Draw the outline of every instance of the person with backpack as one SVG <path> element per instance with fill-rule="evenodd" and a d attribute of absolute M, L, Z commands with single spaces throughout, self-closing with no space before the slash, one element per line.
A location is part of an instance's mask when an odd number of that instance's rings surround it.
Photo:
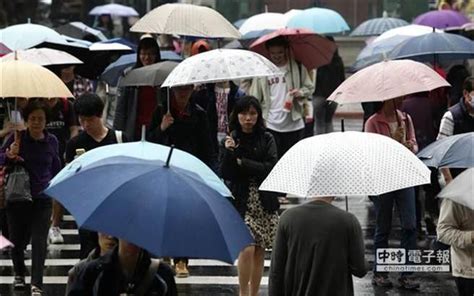
<path fill-rule="evenodd" d="M 104 108 L 104 104 L 100 97 L 92 93 L 88 93 L 81 96 L 74 101 L 74 110 L 79 119 L 79 123 L 81 124 L 83 131 L 69 141 L 66 146 L 66 163 L 72 162 L 76 156 L 101 146 L 125 142 L 126 138 L 121 132 L 110 129 L 105 126 L 102 120 L 102 115 Z M 97 233 L 84 229 L 79 228 L 80 248 L 80 258 L 84 259 L 94 248 L 98 247 L 98 240 Z"/>
<path fill-rule="evenodd" d="M 79 125 L 74 111 L 72 102 L 65 98 L 53 98 L 44 100 L 51 110 L 51 119 L 46 126 L 46 129 L 58 139 L 59 147 L 59 151 L 62 167 L 64 167 L 65 161 L 65 150 L 67 141 L 77 135 L 79 131 Z M 64 241 L 60 231 L 60 225 L 64 211 L 63 207 L 53 199 L 52 222 L 48 237 L 49 242 L 53 244 L 62 244 Z"/>

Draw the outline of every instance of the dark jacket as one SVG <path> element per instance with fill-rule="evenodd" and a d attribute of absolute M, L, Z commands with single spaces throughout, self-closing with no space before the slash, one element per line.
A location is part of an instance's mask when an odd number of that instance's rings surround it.
<path fill-rule="evenodd" d="M 465 105 L 465 101 L 464 98 L 461 98 L 460 102 L 449 108 L 449 110 L 453 116 L 454 126 L 453 135 L 455 135 L 463 133 L 474 132 L 474 117 L 470 116 Z"/>
<path fill-rule="evenodd" d="M 167 106 L 158 106 L 153 115 L 151 124 L 147 134 L 147 139 L 152 142 L 169 146 L 173 145 L 177 148 L 185 151 L 195 156 L 209 166 L 211 158 L 211 142 L 209 132 L 209 128 L 207 116 L 205 110 L 191 100 L 189 103 L 186 111 L 188 115 L 183 118 L 179 118 L 171 111 L 174 118 L 174 122 L 166 131 L 161 131 L 160 127 L 163 116 L 167 111 Z"/>
<path fill-rule="evenodd" d="M 221 143 L 220 150 L 220 171 L 222 178 L 230 182 L 230 189 L 235 199 L 234 204 L 241 215 L 244 216 L 247 209 L 247 201 L 249 193 L 249 186 L 250 182 L 255 182 L 259 186 L 270 172 L 278 160 L 276 144 L 272 134 L 268 132 L 247 134 L 235 132 L 230 133 L 238 146 L 233 152 L 225 148 L 224 143 Z M 260 193 L 260 200 L 264 209 L 270 210 L 270 206 L 276 201 L 278 203 L 276 196 L 270 195 L 264 196 Z M 241 165 L 236 164 L 238 157 L 242 161 Z"/>
<path fill-rule="evenodd" d="M 136 270 L 131 281 L 128 284 L 120 269 L 120 265 L 118 255 L 118 246 L 110 252 L 103 256 L 88 263 L 82 271 L 77 275 L 77 279 L 71 286 L 67 295 L 94 296 L 100 296 L 104 295 L 117 296 L 122 293 L 126 293 L 136 295 L 141 282 L 146 276 L 151 263 L 151 259 L 147 252 L 144 251 L 138 261 Z M 158 269 L 147 291 L 144 295 L 160 295 L 173 296 L 178 295 L 173 273 L 171 267 L 164 263 L 160 262 Z"/>

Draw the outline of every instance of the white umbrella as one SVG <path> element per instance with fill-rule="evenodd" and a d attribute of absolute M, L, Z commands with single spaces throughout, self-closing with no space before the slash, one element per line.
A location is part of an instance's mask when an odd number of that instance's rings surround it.
<path fill-rule="evenodd" d="M 287 23 L 287 19 L 284 14 L 278 13 L 262 13 L 253 16 L 247 19 L 242 25 L 239 29 L 239 32 L 243 35 L 250 32 L 254 31 L 271 30 L 275 30 L 285 28 Z"/>
<path fill-rule="evenodd" d="M 223 17 L 220 13 L 213 9 L 202 6 L 187 4 L 175 3 L 162 5 L 154 9 L 138 20 L 130 30 L 132 32 L 154 33 L 161 34 L 173 34 L 209 38 L 226 38 L 237 39 L 242 37 L 232 24 Z"/>
<path fill-rule="evenodd" d="M 286 18 L 286 23 L 293 17 L 301 13 L 304 10 L 298 9 L 292 9 L 290 10 L 285 13 L 284 14 L 285 20 Z"/>
<path fill-rule="evenodd" d="M 113 4 L 108 4 L 94 7 L 89 13 L 89 15 L 98 15 L 109 14 L 115 16 L 125 17 L 130 16 L 139 16 L 138 12 L 133 8 L 131 7 L 119 4 L 111 3 Z"/>
<path fill-rule="evenodd" d="M 411 25 L 403 26 L 392 29 L 387 31 L 383 33 L 372 41 L 373 42 L 375 43 L 385 39 L 390 38 L 394 36 L 405 36 L 414 37 L 419 36 L 433 32 L 433 28 L 428 26 L 412 24 Z M 444 31 L 437 29 L 434 30 L 441 33 Z"/>
<path fill-rule="evenodd" d="M 196 55 L 186 59 L 177 66 L 169 75 L 162 86 L 169 87 L 201 83 L 208 83 L 232 80 L 279 75 L 283 75 L 275 65 L 267 59 L 259 54 L 250 51 L 237 49 L 216 49 Z"/>
<path fill-rule="evenodd" d="M 446 198 L 451 200 L 457 203 L 465 206 L 473 210 L 474 210 L 474 168 L 469 168 L 463 172 L 459 175 L 445 187 L 443 189 L 437 196 L 441 198 Z"/>
<path fill-rule="evenodd" d="M 430 183 L 430 171 L 419 159 L 404 146 L 389 137 L 373 133 L 351 132 L 336 132 L 327 134 L 315 136 L 302 140 L 296 144 L 283 156 L 260 186 L 259 190 L 289 193 L 301 197 L 363 195 L 378 195 L 404 188 Z"/>
<path fill-rule="evenodd" d="M 12 52 L 2 57 L 1 61 L 8 61 L 15 60 L 16 55 L 16 59 L 33 63 L 38 65 L 45 66 L 50 65 L 83 64 L 83 62 L 72 55 L 63 51 L 47 48 L 34 48 L 26 50 L 19 50 L 15 52 Z"/>
<path fill-rule="evenodd" d="M 115 42 L 111 43 L 107 43 L 97 42 L 90 45 L 89 50 L 92 51 L 132 51 L 134 50 L 130 47 L 124 44 Z"/>

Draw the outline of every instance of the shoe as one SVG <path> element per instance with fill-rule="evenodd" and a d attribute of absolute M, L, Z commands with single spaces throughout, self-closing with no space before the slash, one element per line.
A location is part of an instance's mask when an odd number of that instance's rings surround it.
<path fill-rule="evenodd" d="M 185 278 L 189 276 L 189 272 L 187 268 L 187 264 L 183 261 L 178 261 L 175 265 L 176 277 L 181 278 Z"/>
<path fill-rule="evenodd" d="M 13 288 L 16 290 L 20 290 L 25 289 L 26 286 L 25 281 L 25 277 L 23 276 L 15 276 L 14 279 L 13 284 Z"/>
<path fill-rule="evenodd" d="M 420 284 L 405 276 L 403 276 L 398 279 L 399 285 L 400 283 L 401 288 L 408 290 L 418 290 L 420 286 Z"/>
<path fill-rule="evenodd" d="M 372 284 L 381 287 L 392 287 L 392 283 L 389 279 L 387 275 L 383 274 L 374 274 L 373 278 L 372 279 Z"/>
<path fill-rule="evenodd" d="M 49 231 L 49 240 L 51 244 L 62 244 L 64 241 L 64 239 L 62 235 L 61 236 L 60 228 L 58 227 L 51 227 Z"/>
<path fill-rule="evenodd" d="M 37 287 L 32 285 L 31 288 L 31 296 L 40 296 L 44 295 L 43 289 L 42 291 L 41 289 Z"/>

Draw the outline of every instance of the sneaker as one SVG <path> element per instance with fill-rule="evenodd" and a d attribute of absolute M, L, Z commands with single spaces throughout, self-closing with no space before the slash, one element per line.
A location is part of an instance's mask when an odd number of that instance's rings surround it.
<path fill-rule="evenodd" d="M 420 286 L 420 284 L 405 276 L 403 276 L 398 279 L 399 285 L 400 283 L 401 288 L 408 290 L 418 290 Z"/>
<path fill-rule="evenodd" d="M 20 290 L 25 289 L 26 286 L 25 281 L 25 277 L 23 276 L 15 276 L 14 279 L 13 284 L 13 288 L 16 290 Z"/>
<path fill-rule="evenodd" d="M 181 278 L 185 278 L 189 276 L 189 271 L 188 271 L 186 263 L 183 261 L 178 261 L 175 265 L 176 277 Z"/>
<path fill-rule="evenodd" d="M 372 279 L 372 284 L 381 287 L 392 287 L 392 282 L 391 282 L 386 274 L 374 274 L 373 278 Z"/>
<path fill-rule="evenodd" d="M 58 227 L 51 227 L 49 231 L 49 240 L 51 244 L 62 244 L 64 241 L 62 234 L 61 236 L 60 228 Z"/>
<path fill-rule="evenodd" d="M 32 285 L 31 288 L 31 296 L 40 296 L 44 295 L 43 289 L 42 291 L 41 289 L 37 287 Z"/>

